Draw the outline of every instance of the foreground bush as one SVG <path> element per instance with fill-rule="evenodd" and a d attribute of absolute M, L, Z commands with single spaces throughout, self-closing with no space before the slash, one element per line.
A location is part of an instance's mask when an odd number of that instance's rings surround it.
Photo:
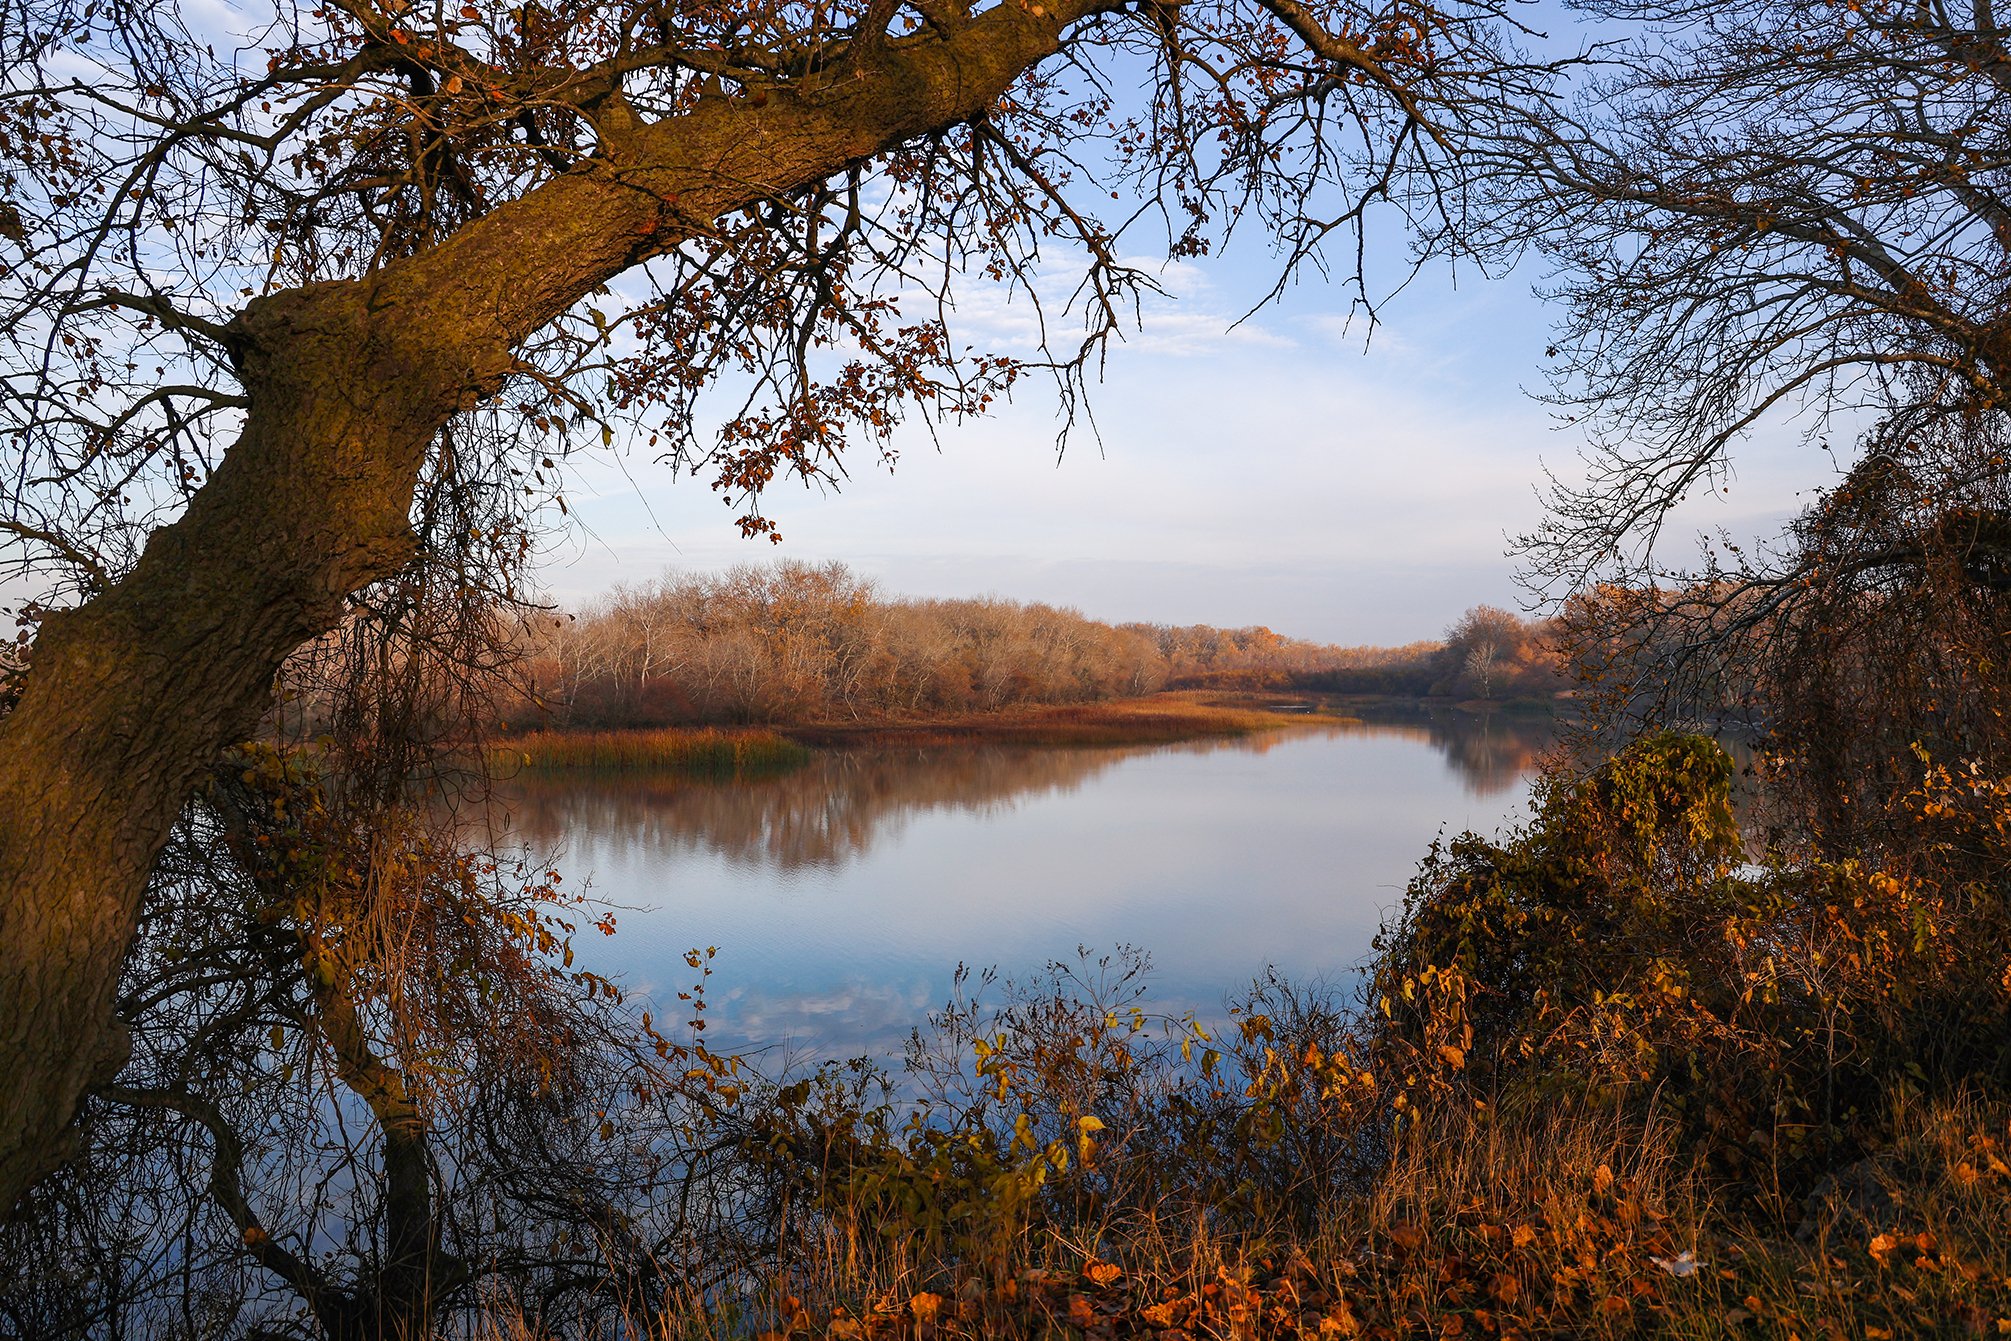
<path fill-rule="evenodd" d="M 1349 1337 L 1912 1337 L 2000 1335 L 2011 1328 L 2011 1244 L 2002 1231 L 2011 1182 L 2004 1169 L 2011 1108 L 1960 1101 L 1905 1107 L 1891 1115 L 1889 1152 L 1807 1203 L 1797 1234 L 1720 1217 L 1656 1131 L 1569 1114 L 1516 1120 L 1452 1112 L 1433 1119 L 1366 1188 L 1334 1202 L 1314 1229 L 1287 1239 L 1237 1238 L 1191 1222 L 1074 1238 L 1047 1224 L 1019 1234 L 1020 1253 L 988 1272 L 930 1274 L 942 1261 L 828 1257 L 755 1308 L 686 1316 L 693 1334 L 744 1328 L 769 1337 Z"/>
<path fill-rule="evenodd" d="M 2001 1091 L 2011 1073 L 2011 940 L 2000 879 L 1978 880 L 1980 783 L 1937 774 L 1913 799 L 1922 833 L 1969 850 L 1961 883 L 1952 883 L 1924 862 L 1912 871 L 1873 870 L 1855 862 L 1748 866 L 1729 802 L 1731 760 L 1711 741 L 1667 734 L 1648 738 L 1583 780 L 1546 783 L 1530 830 L 1504 845 L 1467 836 L 1428 861 L 1378 969 L 1376 995 L 1390 1035 L 1461 1075 L 1462 1087 L 1524 1104 L 1568 1097 L 1658 1111 L 1682 1125 L 1686 1150 L 1732 1180 L 1740 1194 L 1791 1202 L 1839 1165 L 1883 1145 L 1895 1097 Z M 1422 1065 L 1420 1083 L 1444 1083 L 1444 1073 Z"/>

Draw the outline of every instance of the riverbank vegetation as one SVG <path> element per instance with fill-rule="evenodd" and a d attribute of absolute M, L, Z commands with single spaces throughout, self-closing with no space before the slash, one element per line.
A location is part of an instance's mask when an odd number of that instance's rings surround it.
<path fill-rule="evenodd" d="M 510 737 L 507 742 L 490 746 L 487 761 L 491 772 L 504 776 L 519 770 L 664 770 L 687 775 L 732 779 L 783 772 L 807 762 L 810 751 L 793 741 L 766 730 L 739 730 L 661 728 L 620 731 L 538 731 Z"/>
<path fill-rule="evenodd" d="M 1470 610 L 1440 639 L 1391 648 L 1330 646 L 1284 636 L 1265 627 L 1109 625 L 1067 609 L 1003 599 L 921 600 L 887 597 L 844 565 L 784 562 L 711 574 L 673 574 L 640 586 L 618 588 L 580 613 L 538 622 L 523 663 L 526 702 L 517 714 L 561 729 L 708 723 L 815 725 L 830 739 L 864 734 L 857 725 L 935 722 L 946 737 L 972 734 L 981 714 L 1136 698 L 1166 689 L 1371 694 L 1484 700 L 1553 697 L 1568 684 L 1563 654 L 1547 625 L 1487 605 Z M 1142 730 L 1149 714 L 1129 707 L 1118 715 Z M 1165 714 L 1191 713 L 1191 707 L 1168 704 Z"/>
<path fill-rule="evenodd" d="M 1146 698 L 874 722 L 813 724 L 783 728 L 792 739 L 824 747 L 885 746 L 942 746 L 979 743 L 1059 747 L 1090 747 L 1146 745 L 1275 730 L 1312 719 L 1307 713 L 1282 711 L 1307 705 L 1192 691 L 1165 691 Z"/>
<path fill-rule="evenodd" d="M 946 747 L 980 744 L 1068 748 L 1148 745 L 1278 729 L 1315 718 L 1305 713 L 1285 714 L 1262 702 L 1224 703 L 1219 695 L 1169 691 L 1149 698 L 1089 704 L 1019 707 L 981 713 L 923 716 L 894 720 L 793 725 L 779 728 L 651 727 L 612 729 L 538 730 L 504 737 L 486 747 L 486 764 L 493 775 L 589 770 L 650 771 L 724 780 L 769 776 L 803 766 L 817 749 Z"/>

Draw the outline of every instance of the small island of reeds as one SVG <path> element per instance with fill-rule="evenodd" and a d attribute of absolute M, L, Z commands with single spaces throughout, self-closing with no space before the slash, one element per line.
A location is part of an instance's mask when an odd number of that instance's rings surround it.
<path fill-rule="evenodd" d="M 544 730 L 513 737 L 489 747 L 490 767 L 501 774 L 519 770 L 662 770 L 690 776 L 725 778 L 770 775 L 788 771 L 810 760 L 811 750 L 766 728 L 666 727 L 617 730 L 569 731 Z"/>

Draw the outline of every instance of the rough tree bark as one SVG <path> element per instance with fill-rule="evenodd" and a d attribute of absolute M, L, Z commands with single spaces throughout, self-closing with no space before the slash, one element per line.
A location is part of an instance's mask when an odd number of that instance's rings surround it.
<path fill-rule="evenodd" d="M 613 276 L 700 233 L 723 214 L 808 185 L 909 139 L 981 117 L 1024 70 L 1060 49 L 1062 30 L 1112 0 L 994 8 L 944 38 L 886 48 L 832 76 L 752 97 L 708 97 L 686 116 L 628 129 L 617 95 L 601 106 L 602 153 L 424 251 L 360 280 L 316 285 L 255 300 L 227 328 L 247 407 L 241 436 L 180 520 L 156 533 L 129 575 L 82 606 L 47 618 L 18 705 L 0 724 L 0 1077 L 0 1208 L 61 1159 L 63 1132 L 87 1089 L 116 1073 L 126 1048 L 110 1004 L 149 869 L 203 768 L 254 725 L 284 657 L 338 620 L 347 594 L 395 570 L 411 551 L 408 512 L 427 447 L 450 415 L 502 386 L 519 343 Z"/>

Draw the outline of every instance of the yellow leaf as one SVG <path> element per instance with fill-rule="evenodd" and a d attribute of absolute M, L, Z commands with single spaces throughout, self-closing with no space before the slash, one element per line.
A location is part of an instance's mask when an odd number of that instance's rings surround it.
<path fill-rule="evenodd" d="M 1461 1049 L 1451 1044 L 1443 1044 L 1438 1050 L 1440 1057 L 1451 1067 L 1456 1070 L 1463 1069 L 1465 1054 Z"/>

